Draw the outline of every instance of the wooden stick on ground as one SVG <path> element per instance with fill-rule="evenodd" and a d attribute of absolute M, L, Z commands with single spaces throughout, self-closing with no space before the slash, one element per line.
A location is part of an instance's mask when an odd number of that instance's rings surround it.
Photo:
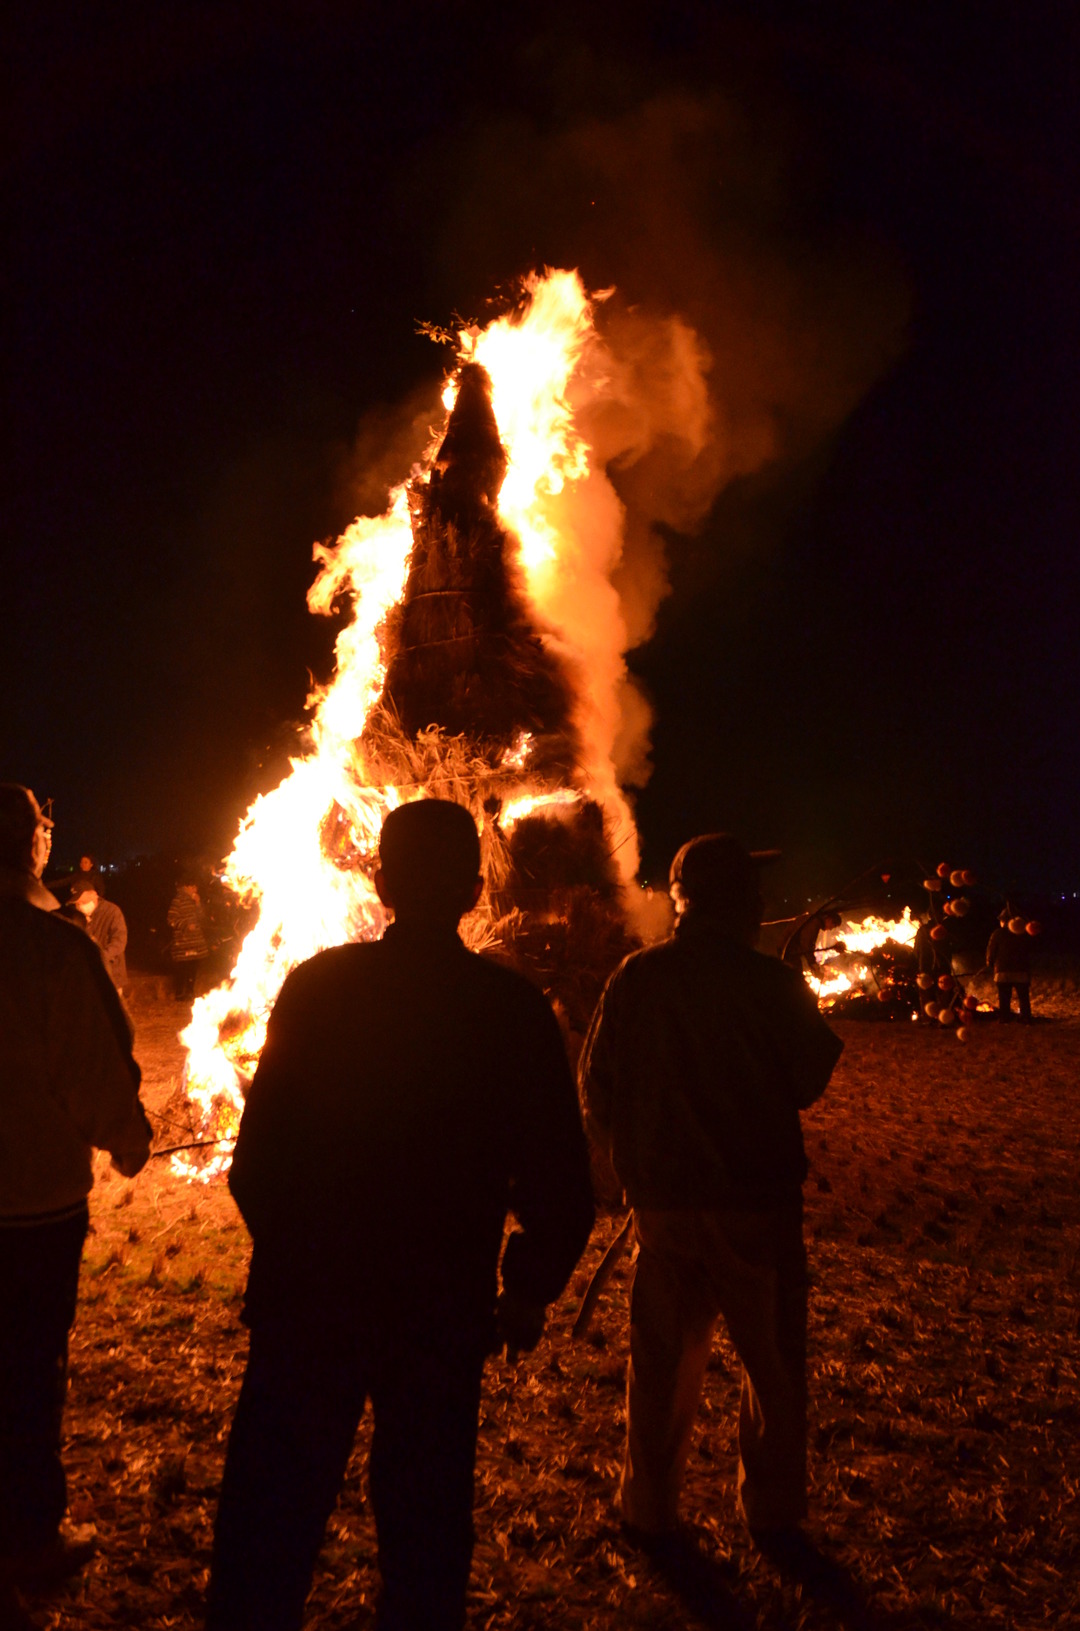
<path fill-rule="evenodd" d="M 189 1150 L 226 1144 L 235 1142 L 234 1136 L 225 1138 L 197 1140 L 189 1143 L 183 1143 L 151 1151 L 151 1158 L 153 1159 Z"/>
<path fill-rule="evenodd" d="M 588 1332 L 600 1297 L 619 1259 L 628 1245 L 633 1223 L 633 1214 L 631 1210 L 616 1236 L 612 1241 L 596 1269 L 587 1288 L 571 1334 L 572 1340 L 581 1340 Z"/>

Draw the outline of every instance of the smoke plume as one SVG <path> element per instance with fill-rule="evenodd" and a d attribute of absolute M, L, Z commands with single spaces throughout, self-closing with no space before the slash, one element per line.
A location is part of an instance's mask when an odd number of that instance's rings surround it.
<path fill-rule="evenodd" d="M 580 573 L 548 610 L 583 651 L 594 674 L 592 734 L 623 786 L 642 786 L 649 775 L 650 704 L 626 669 L 625 654 L 648 640 L 669 585 L 673 553 L 704 524 L 719 493 L 732 482 L 805 459 L 835 431 L 902 346 L 907 299 L 898 271 L 874 246 L 841 229 L 803 228 L 784 122 L 753 117 L 720 95 L 698 96 L 681 91 L 661 93 L 611 118 L 568 118 L 561 128 L 542 130 L 525 118 L 484 125 L 437 161 L 427 152 L 422 161 L 443 206 L 443 296 L 462 310 L 488 296 L 494 278 L 513 279 L 542 264 L 578 267 L 588 290 L 613 289 L 597 312 L 604 356 L 585 360 L 577 414 L 603 472 L 575 497 Z M 589 365 L 607 370 L 602 389 L 590 389 Z"/>

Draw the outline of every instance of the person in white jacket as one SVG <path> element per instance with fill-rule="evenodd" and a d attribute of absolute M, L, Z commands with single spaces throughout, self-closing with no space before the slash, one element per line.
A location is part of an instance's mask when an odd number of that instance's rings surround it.
<path fill-rule="evenodd" d="M 0 1594 L 22 1584 L 47 1582 L 74 1571 L 89 1555 L 89 1546 L 75 1542 L 61 1529 L 68 1498 L 60 1451 L 68 1336 L 75 1312 L 80 1260 L 87 1231 L 93 1148 L 107 1149 L 121 1174 L 133 1178 L 149 1157 L 150 1129 L 139 1098 L 140 1072 L 132 1053 L 130 1026 L 97 947 L 78 929 L 56 915 L 56 900 L 39 881 L 49 852 L 51 824 L 28 788 L 0 783 Z"/>

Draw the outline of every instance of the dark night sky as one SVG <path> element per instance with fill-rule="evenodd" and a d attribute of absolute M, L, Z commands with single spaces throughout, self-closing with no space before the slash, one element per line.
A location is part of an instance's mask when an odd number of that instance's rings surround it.
<path fill-rule="evenodd" d="M 949 857 L 1032 887 L 1080 888 L 1077 536 L 1080 532 L 1080 175 L 1069 8 L 1032 3 L 995 22 L 989 8 L 849 4 L 551 8 L 545 21 L 508 7 L 322 4 L 32 7 L 21 24 L 14 148 L 4 173 L 14 245 L 9 351 L 13 461 L 4 505 L 9 554 L 1 773 L 56 799 L 59 854 L 167 849 L 221 855 L 251 795 L 277 780 L 313 673 L 325 677 L 334 628 L 305 610 L 312 540 L 337 533 L 358 507 L 358 445 L 391 469 L 403 402 L 421 403 L 442 361 L 414 321 L 478 314 L 495 287 L 536 264 L 580 264 L 587 282 L 672 311 L 688 302 L 622 166 L 597 179 L 559 169 L 568 133 L 597 120 L 616 132 L 665 96 L 731 110 L 702 129 L 691 196 L 696 243 L 792 267 L 860 265 L 858 306 L 875 265 L 896 322 L 853 412 L 818 438 L 792 437 L 786 458 L 725 488 L 696 536 L 670 541 L 672 587 L 653 640 L 632 659 L 655 701 L 654 779 L 638 801 L 648 867 L 655 871 L 690 832 L 722 826 L 785 848 L 784 887 L 825 888 L 890 851 Z M 724 292 L 697 285 L 689 302 L 705 314 Z"/>

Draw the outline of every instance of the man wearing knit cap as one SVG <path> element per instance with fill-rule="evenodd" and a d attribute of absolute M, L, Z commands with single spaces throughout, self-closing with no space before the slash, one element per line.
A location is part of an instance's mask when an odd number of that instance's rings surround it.
<path fill-rule="evenodd" d="M 580 1064 L 586 1123 L 601 1169 L 610 1173 L 611 1200 L 626 1192 L 640 1248 L 632 1294 L 627 1439 L 621 1494 L 626 1527 L 644 1545 L 659 1545 L 676 1533 L 680 1490 L 716 1321 L 722 1316 L 743 1368 L 739 1429 L 739 1506 L 746 1522 L 762 1546 L 796 1534 L 806 1510 L 806 1263 L 802 1237 L 802 1185 L 807 1170 L 798 1112 L 822 1095 L 843 1046 L 821 1018 L 807 984 L 793 968 L 753 950 L 763 911 L 758 871 L 776 852 L 749 853 L 731 834 L 697 836 L 679 850 L 670 869 L 677 928 L 669 940 L 630 955 L 611 976 L 594 1017 Z"/>
<path fill-rule="evenodd" d="M 60 1454 L 68 1333 L 74 1317 L 81 1255 L 87 1231 L 93 1148 L 109 1150 L 115 1167 L 128 1178 L 138 1172 L 149 1155 L 149 1128 L 139 1100 L 139 1079 L 126 1018 L 96 945 L 56 913 L 57 902 L 39 881 L 50 850 L 51 825 L 29 788 L 0 783 L 0 1614 L 19 1624 L 12 1589 L 23 1584 L 42 1586 L 72 1572 L 90 1555 L 87 1543 L 62 1531 L 67 1489 Z"/>

